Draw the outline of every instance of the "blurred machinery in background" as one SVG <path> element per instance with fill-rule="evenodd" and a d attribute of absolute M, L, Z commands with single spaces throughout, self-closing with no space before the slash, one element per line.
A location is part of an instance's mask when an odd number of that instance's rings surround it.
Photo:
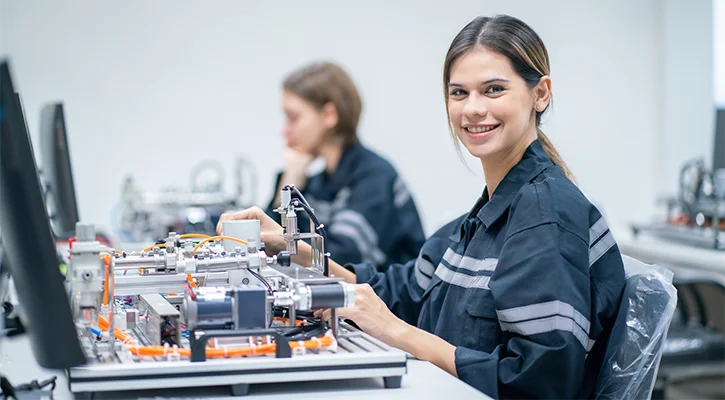
<path fill-rule="evenodd" d="M 679 191 L 677 197 L 665 199 L 666 209 L 666 219 L 660 220 L 644 225 L 633 225 L 632 230 L 635 235 L 648 234 L 661 238 L 695 246 L 714 249 L 725 250 L 725 169 L 718 169 L 714 171 L 706 170 L 704 160 L 698 159 L 687 162 L 680 170 Z"/>
<path fill-rule="evenodd" d="M 703 159 L 696 159 L 686 162 L 680 170 L 678 195 L 674 198 L 665 198 L 666 210 L 666 217 L 648 224 L 632 226 L 633 235 L 647 234 L 689 245 L 720 250 L 725 250 L 725 109 L 718 109 L 716 115 L 712 168 L 708 170 Z"/>
<path fill-rule="evenodd" d="M 216 225 L 222 213 L 234 209 L 242 209 L 255 204 L 257 186 L 256 173 L 252 165 L 243 158 L 238 158 L 234 173 L 235 192 L 232 196 L 224 192 L 224 169 L 219 162 L 211 160 L 203 162 L 196 166 L 190 174 L 190 189 L 172 188 L 145 191 L 138 187 L 132 177 L 128 177 L 123 184 L 121 195 L 120 213 L 117 223 L 117 232 L 125 242 L 145 242 L 165 237 L 171 232 L 195 232 L 210 235 L 215 234 Z"/>

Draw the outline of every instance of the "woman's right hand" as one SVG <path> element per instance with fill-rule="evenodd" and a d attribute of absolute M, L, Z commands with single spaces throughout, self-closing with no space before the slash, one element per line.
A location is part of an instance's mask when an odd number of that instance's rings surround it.
<path fill-rule="evenodd" d="M 285 163 L 286 167 L 285 172 L 291 175 L 299 177 L 299 176 L 304 177 L 306 172 L 307 167 L 311 164 L 315 157 L 311 154 L 295 150 L 289 147 L 286 147 L 284 153 Z"/>
<path fill-rule="evenodd" d="M 265 245 L 266 252 L 269 254 L 276 254 L 285 249 L 286 247 L 284 240 L 282 238 L 283 232 L 283 228 L 270 217 L 259 207 L 253 207 L 240 211 L 225 213 L 220 217 L 217 227 L 217 233 L 221 236 L 222 230 L 223 222 L 231 220 L 260 220 L 260 239 Z"/>
<path fill-rule="evenodd" d="M 279 186 L 277 189 L 273 203 L 274 207 L 279 207 L 280 203 L 280 192 L 282 188 L 287 185 L 293 185 L 301 190 L 306 186 L 307 180 L 307 168 L 314 159 L 313 155 L 295 150 L 290 147 L 286 147 L 284 155 L 285 159 L 285 169 L 279 181 Z"/>

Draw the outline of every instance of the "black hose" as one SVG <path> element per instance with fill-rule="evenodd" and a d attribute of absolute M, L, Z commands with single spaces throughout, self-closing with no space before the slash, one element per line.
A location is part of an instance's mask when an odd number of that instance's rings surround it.
<path fill-rule="evenodd" d="M 268 290 L 268 291 L 271 295 L 274 291 L 270 284 L 260 275 L 258 273 L 251 269 L 248 269 L 248 271 L 265 285 Z"/>
<path fill-rule="evenodd" d="M 315 225 L 315 229 L 323 238 L 324 243 L 327 243 L 327 237 L 324 225 L 320 223 L 310 206 L 299 200 L 295 199 L 289 204 L 294 207 L 299 207 L 303 208 Z M 324 256 L 323 269 L 323 275 L 327 277 L 329 276 L 329 258 L 325 252 Z"/>
<path fill-rule="evenodd" d="M 311 209 L 311 207 L 304 196 L 301 192 L 296 186 L 292 185 L 287 185 L 282 188 L 284 189 L 289 189 L 295 192 L 299 197 L 301 201 Z"/>
<path fill-rule="evenodd" d="M 282 333 L 288 340 L 292 341 L 309 340 L 315 337 L 319 337 L 323 336 L 327 332 L 328 328 L 326 323 L 320 323 L 312 325 L 306 325 L 291 327 L 281 327 Z"/>

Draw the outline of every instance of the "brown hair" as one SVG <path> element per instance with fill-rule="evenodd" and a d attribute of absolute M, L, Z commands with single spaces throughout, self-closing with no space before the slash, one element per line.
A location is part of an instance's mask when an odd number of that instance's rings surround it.
<path fill-rule="evenodd" d="M 550 66 L 548 54 L 543 42 L 536 32 L 521 20 L 507 15 L 499 15 L 492 17 L 478 17 L 469 23 L 460 31 L 451 44 L 445 60 L 443 78 L 445 100 L 447 106 L 449 98 L 448 88 L 451 66 L 457 59 L 477 46 L 481 46 L 507 57 L 510 61 L 515 72 L 532 88 L 539 84 L 541 76 L 550 75 Z M 536 111 L 536 117 L 537 137 L 545 151 L 554 164 L 559 166 L 567 178 L 574 182 L 573 175 L 550 140 L 539 127 L 542 115 L 549 107 L 548 103 L 546 108 L 542 111 Z M 456 140 L 455 133 L 451 130 L 452 138 Z"/>
<path fill-rule="evenodd" d="M 358 142 L 357 127 L 362 110 L 362 103 L 357 88 L 347 73 L 338 65 L 328 62 L 318 62 L 303 67 L 292 72 L 283 82 L 283 89 L 297 95 L 310 103 L 320 111 L 328 103 L 335 105 L 338 115 L 338 122 L 334 129 L 334 134 L 342 138 L 344 148 Z"/>

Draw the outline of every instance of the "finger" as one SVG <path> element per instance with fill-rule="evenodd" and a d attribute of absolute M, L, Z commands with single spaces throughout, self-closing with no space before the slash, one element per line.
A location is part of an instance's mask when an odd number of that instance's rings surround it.
<path fill-rule="evenodd" d="M 322 314 L 322 320 L 324 321 L 328 321 L 331 319 L 331 315 L 332 315 L 331 309 L 326 309 Z"/>
<path fill-rule="evenodd" d="M 374 291 L 370 285 L 366 283 L 367 284 L 357 284 L 355 288 L 356 292 L 357 295 L 357 293 L 366 294 L 374 294 Z"/>
<path fill-rule="evenodd" d="M 235 212 L 228 212 L 221 215 L 218 223 L 216 227 L 216 231 L 218 235 L 222 235 L 223 222 L 225 221 L 232 220 L 234 219 L 233 215 L 234 217 Z"/>
<path fill-rule="evenodd" d="M 338 308 L 337 311 L 337 316 L 340 318 L 346 318 L 353 319 L 352 316 L 354 313 L 354 308 L 352 307 L 345 307 L 343 308 Z"/>
<path fill-rule="evenodd" d="M 221 235 L 222 233 L 222 222 L 227 219 L 226 218 L 227 214 L 222 214 L 216 227 L 216 231 L 217 235 Z"/>
<path fill-rule="evenodd" d="M 264 213 L 260 208 L 256 207 L 252 207 L 247 209 L 239 211 L 226 213 L 222 214 L 217 225 L 217 233 L 222 236 L 223 232 L 223 222 L 233 220 L 245 220 L 260 219 L 261 217 L 260 213 Z"/>

